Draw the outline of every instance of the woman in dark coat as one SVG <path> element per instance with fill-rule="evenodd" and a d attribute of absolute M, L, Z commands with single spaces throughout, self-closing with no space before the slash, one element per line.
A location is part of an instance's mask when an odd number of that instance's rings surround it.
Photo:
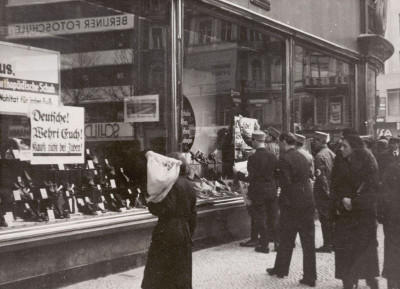
<path fill-rule="evenodd" d="M 142 283 L 142 289 L 192 289 L 192 242 L 191 238 L 196 225 L 196 193 L 187 177 L 188 167 L 186 162 L 180 153 L 174 153 L 169 156 L 182 161 L 180 175 L 170 191 L 164 199 L 158 203 L 148 203 L 148 209 L 154 215 L 159 217 L 153 232 Z"/>
<path fill-rule="evenodd" d="M 344 289 L 349 289 L 356 285 L 359 279 L 366 279 L 369 286 L 375 289 L 379 287 L 375 277 L 379 276 L 379 269 L 377 249 L 376 202 L 378 189 L 377 174 L 378 170 L 376 160 L 370 151 L 366 149 L 362 140 L 359 136 L 351 135 L 345 138 L 343 142 L 341 169 L 347 172 L 334 175 L 332 180 L 336 185 L 332 196 L 334 200 L 334 211 L 336 212 L 334 237 L 335 263 L 335 277 L 343 280 Z"/>
<path fill-rule="evenodd" d="M 385 237 L 384 244 L 384 262 L 382 276 L 387 278 L 388 289 L 400 289 L 400 190 L 399 192 L 400 184 L 400 163 L 398 160 L 387 165 L 382 177 L 383 193 L 379 208 L 379 220 L 383 225 Z"/>

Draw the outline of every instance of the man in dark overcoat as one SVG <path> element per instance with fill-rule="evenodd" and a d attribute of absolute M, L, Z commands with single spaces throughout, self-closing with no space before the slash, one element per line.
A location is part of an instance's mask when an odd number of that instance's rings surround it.
<path fill-rule="evenodd" d="M 263 253 L 269 253 L 269 242 L 275 240 L 277 216 L 277 188 L 275 178 L 275 174 L 278 164 L 278 158 L 266 149 L 264 143 L 266 135 L 263 131 L 254 131 L 252 135 L 252 147 L 257 150 L 249 157 L 247 167 L 249 176 L 245 177 L 243 173 L 239 172 L 237 174 L 238 179 L 249 182 L 248 193 L 248 197 L 251 202 L 250 208 L 252 221 L 253 231 L 260 235 L 259 244 L 255 247 L 255 251 Z M 249 239 L 249 244 L 243 243 L 242 246 L 252 246 Z"/>
<path fill-rule="evenodd" d="M 326 133 L 316 131 L 314 134 L 313 145 L 316 150 L 315 161 L 315 172 L 314 195 L 319 218 L 321 225 L 323 240 L 323 246 L 316 249 L 316 252 L 331 253 L 332 251 L 332 236 L 331 213 L 330 186 L 330 182 L 333 163 L 336 155 L 328 148 L 327 143 L 330 136 Z"/>
<path fill-rule="evenodd" d="M 382 177 L 383 173 L 385 170 L 386 166 L 396 161 L 400 161 L 400 138 L 395 137 L 391 137 L 388 143 L 388 148 L 384 151 L 382 153 L 378 153 L 377 155 L 377 159 L 379 170 L 379 174 L 380 178 Z"/>
<path fill-rule="evenodd" d="M 280 232 L 280 241 L 274 267 L 266 270 L 271 275 L 275 275 L 280 278 L 288 275 L 293 249 L 293 245 L 295 241 L 297 233 L 299 233 L 303 251 L 303 278 L 299 283 L 314 287 L 317 276 L 316 275 L 315 236 L 314 214 L 315 206 L 311 183 L 312 173 L 312 162 L 295 148 L 296 137 L 291 133 L 285 133 L 280 136 L 280 141 L 285 152 L 281 157 L 279 164 L 281 193 L 279 197 L 281 231 Z"/>

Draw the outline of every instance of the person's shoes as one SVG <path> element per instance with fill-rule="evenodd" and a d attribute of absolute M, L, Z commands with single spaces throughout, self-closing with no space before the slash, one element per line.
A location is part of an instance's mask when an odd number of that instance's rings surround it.
<path fill-rule="evenodd" d="M 332 246 L 330 245 L 324 245 L 320 247 L 315 250 L 318 253 L 331 253 L 332 251 Z"/>
<path fill-rule="evenodd" d="M 259 243 L 258 240 L 254 240 L 250 239 L 250 240 L 244 242 L 240 242 L 239 245 L 242 247 L 256 247 L 258 244 Z"/>
<path fill-rule="evenodd" d="M 284 278 L 284 274 L 278 273 L 276 269 L 274 268 L 269 268 L 267 269 L 266 270 L 266 271 L 269 275 L 278 277 L 279 278 Z"/>
<path fill-rule="evenodd" d="M 267 247 L 261 246 L 257 246 L 256 248 L 255 246 L 255 251 L 257 252 L 264 253 L 268 254 L 269 252 L 269 248 Z"/>
<path fill-rule="evenodd" d="M 315 287 L 316 285 L 316 281 L 312 279 L 306 279 L 304 278 L 300 280 L 299 283 L 305 285 L 309 286 L 310 287 Z"/>
<path fill-rule="evenodd" d="M 368 286 L 372 289 L 379 289 L 379 287 L 378 280 L 374 278 L 370 278 L 372 279 L 366 279 L 366 282 Z"/>

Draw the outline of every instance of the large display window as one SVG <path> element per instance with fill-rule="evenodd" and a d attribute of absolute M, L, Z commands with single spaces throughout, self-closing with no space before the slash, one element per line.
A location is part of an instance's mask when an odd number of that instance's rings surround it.
<path fill-rule="evenodd" d="M 0 225 L 14 227 L 47 222 L 57 219 L 76 218 L 134 210 L 145 210 L 144 199 L 146 167 L 142 152 L 148 149 L 164 155 L 168 150 L 168 129 L 170 125 L 171 65 L 170 58 L 171 26 L 170 1 L 148 1 L 138 0 L 128 3 L 118 1 L 109 7 L 96 1 L 6 1 L 1 33 L 0 77 L 1 111 L 0 118 L 1 128 Z M 40 109 L 57 111 L 69 118 L 69 126 L 60 129 L 49 125 L 46 130 L 32 123 L 30 104 L 38 105 Z M 80 148 L 75 147 L 75 152 L 69 151 L 69 144 L 56 143 L 63 131 L 73 127 L 71 121 L 82 120 L 79 129 Z M 35 148 L 40 149 L 43 157 L 35 163 L 30 158 L 36 154 Z M 46 85 L 48 91 L 33 90 L 35 85 Z M 32 130 L 36 130 L 43 141 L 33 140 Z M 80 107 L 80 115 L 70 112 L 69 107 Z M 74 154 L 79 155 L 79 161 L 70 157 Z M 55 155 L 51 161 L 47 161 L 50 154 Z M 14 106 L 13 100 L 22 102 Z M 58 152 L 62 149 L 66 150 L 64 154 Z"/>
<path fill-rule="evenodd" d="M 268 34 L 261 26 L 251 25 L 237 19 L 219 15 L 215 10 L 211 12 L 202 7 L 187 5 L 184 11 L 184 51 L 183 74 L 183 149 L 189 152 L 194 158 L 196 164 L 197 156 L 203 155 L 206 162 L 215 158 L 223 164 L 217 167 L 217 171 L 224 177 L 230 177 L 235 158 L 234 148 L 235 138 L 235 120 L 240 116 L 256 120 L 261 130 L 272 126 L 279 130 L 282 130 L 282 100 L 284 91 L 285 45 L 284 40 Z"/>

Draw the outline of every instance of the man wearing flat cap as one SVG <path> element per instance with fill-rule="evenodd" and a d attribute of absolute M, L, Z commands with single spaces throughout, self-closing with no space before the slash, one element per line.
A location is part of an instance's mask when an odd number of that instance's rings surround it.
<path fill-rule="evenodd" d="M 264 144 L 266 135 L 263 131 L 258 130 L 253 132 L 252 137 L 252 146 L 256 151 L 249 157 L 247 166 L 248 174 L 246 178 L 243 173 L 238 172 L 236 177 L 240 180 L 249 182 L 248 193 L 248 197 L 251 201 L 250 210 L 251 214 L 252 238 L 248 241 L 240 244 L 242 246 L 249 247 L 256 246 L 255 251 L 263 253 L 269 253 L 269 244 L 270 240 L 269 235 L 275 234 L 275 232 L 267 232 L 266 219 L 273 224 L 276 223 L 276 217 L 277 187 L 275 179 L 275 174 L 278 164 L 278 158 L 266 149 Z M 260 240 L 257 242 L 258 235 L 260 235 Z"/>
<path fill-rule="evenodd" d="M 281 191 L 279 198 L 280 216 L 280 241 L 274 267 L 266 270 L 271 275 L 275 275 L 281 279 L 288 275 L 293 251 L 293 246 L 298 232 L 299 233 L 303 252 L 303 278 L 299 283 L 315 287 L 316 277 L 315 234 L 314 216 L 315 206 L 311 183 L 312 173 L 312 162 L 295 148 L 296 138 L 292 133 L 283 133 L 280 137 L 280 142 L 282 150 L 279 164 L 280 176 L 279 180 Z"/>
<path fill-rule="evenodd" d="M 316 252 L 328 253 L 332 253 L 332 226 L 331 209 L 330 186 L 330 182 L 333 165 L 336 155 L 327 147 L 327 143 L 329 140 L 329 136 L 327 133 L 316 131 L 314 135 L 314 140 L 313 145 L 316 153 L 315 158 L 315 172 L 314 195 L 322 230 L 323 240 L 323 244 L 320 248 L 316 249 Z"/>
<path fill-rule="evenodd" d="M 271 152 L 279 158 L 280 149 L 279 146 L 278 141 L 280 133 L 278 130 L 272 127 L 270 127 L 266 130 L 265 131 L 266 135 L 265 146 L 267 149 L 267 150 Z"/>

